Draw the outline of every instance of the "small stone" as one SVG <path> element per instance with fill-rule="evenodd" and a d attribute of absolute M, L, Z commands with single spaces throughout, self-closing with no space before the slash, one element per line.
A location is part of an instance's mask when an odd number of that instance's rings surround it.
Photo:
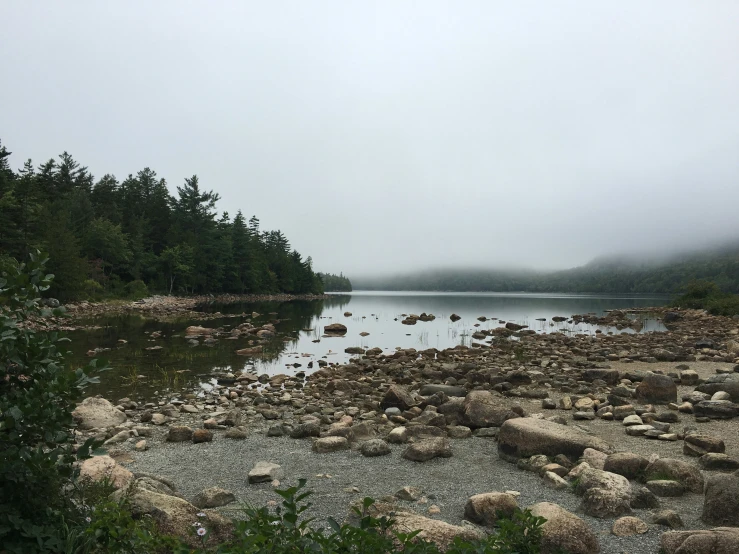
<path fill-rule="evenodd" d="M 210 442 L 213 440 L 213 434 L 211 430 L 205 429 L 197 429 L 193 432 L 192 439 L 193 443 L 197 443 Z"/>
<path fill-rule="evenodd" d="M 148 448 L 146 440 L 139 440 L 135 445 L 135 450 L 141 452 L 145 451 Z"/>
<path fill-rule="evenodd" d="M 674 529 L 683 527 L 683 523 L 679 514 L 672 510 L 661 510 L 653 515 L 652 519 L 652 523 L 669 527 Z"/>
<path fill-rule="evenodd" d="M 624 516 L 615 521 L 612 528 L 612 533 L 617 536 L 623 537 L 632 536 L 639 534 L 645 534 L 648 530 L 648 525 L 639 518 L 631 516 Z"/>
<path fill-rule="evenodd" d="M 567 481 L 555 473 L 550 471 L 546 471 L 543 476 L 544 485 L 552 489 L 557 490 L 565 490 L 568 486 Z"/>
<path fill-rule="evenodd" d="M 264 461 L 258 461 L 248 475 L 248 482 L 251 484 L 267 482 L 270 482 L 275 479 L 283 479 L 284 473 L 280 465 Z"/>
<path fill-rule="evenodd" d="M 346 438 L 338 436 L 328 436 L 330 437 L 319 438 L 314 441 L 312 448 L 313 451 L 317 453 L 330 453 L 349 449 L 350 447 L 348 440 Z"/>
<path fill-rule="evenodd" d="M 415 502 L 422 496 L 423 492 L 421 489 L 414 487 L 406 486 L 396 492 L 394 496 L 400 500 L 407 501 L 411 501 Z"/>
<path fill-rule="evenodd" d="M 391 453 L 391 449 L 387 442 L 381 439 L 371 439 L 363 442 L 360 448 L 360 451 L 363 456 L 372 457 L 387 455 Z"/>
<path fill-rule="evenodd" d="M 248 437 L 248 433 L 244 428 L 240 427 L 230 427 L 224 435 L 226 439 L 227 438 L 237 440 L 243 440 Z"/>
<path fill-rule="evenodd" d="M 183 442 L 192 440 L 193 435 L 193 431 L 190 427 L 184 426 L 173 426 L 169 428 L 168 433 L 166 439 L 169 442 Z"/>
<path fill-rule="evenodd" d="M 658 497 L 678 497 L 683 495 L 685 491 L 684 486 L 679 482 L 672 480 L 652 480 L 646 482 L 646 487 Z"/>
<path fill-rule="evenodd" d="M 194 505 L 199 508 L 214 508 L 226 505 L 235 501 L 236 499 L 234 494 L 227 490 L 215 487 L 202 490 L 193 500 Z"/>

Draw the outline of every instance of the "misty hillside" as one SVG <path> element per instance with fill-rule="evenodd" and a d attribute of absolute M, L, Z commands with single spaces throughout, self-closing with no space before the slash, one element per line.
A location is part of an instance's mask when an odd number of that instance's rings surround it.
<path fill-rule="evenodd" d="M 356 290 L 472 291 L 509 292 L 519 291 L 534 292 L 674 293 L 691 280 L 702 279 L 713 281 L 723 290 L 735 293 L 739 292 L 739 242 L 704 250 L 688 252 L 648 259 L 633 255 L 598 257 L 584 266 L 553 272 L 539 272 L 523 270 L 502 271 L 479 269 L 439 269 L 378 278 L 353 278 L 353 284 Z"/>

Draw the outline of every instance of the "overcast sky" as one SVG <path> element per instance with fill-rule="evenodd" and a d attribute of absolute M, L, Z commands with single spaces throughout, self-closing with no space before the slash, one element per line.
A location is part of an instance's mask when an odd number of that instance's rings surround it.
<path fill-rule="evenodd" d="M 280 228 L 304 256 L 312 255 L 315 269 L 353 275 L 459 265 L 565 268 L 605 253 L 700 244 L 739 233 L 739 2 L 686 0 L 604 2 L 360 1 L 69 2 L 5 0 L 0 18 L 0 136 L 16 169 L 30 156 L 37 164 L 66 150 L 99 177 L 111 172 L 121 179 L 147 166 L 166 178 L 172 191 L 193 173 L 222 196 L 219 209 L 259 216 L 265 229 Z"/>

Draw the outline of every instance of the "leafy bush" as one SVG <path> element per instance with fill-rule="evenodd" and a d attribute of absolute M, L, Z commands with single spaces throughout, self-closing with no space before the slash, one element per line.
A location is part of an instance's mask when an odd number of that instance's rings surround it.
<path fill-rule="evenodd" d="M 104 293 L 104 289 L 102 285 L 97 281 L 93 279 L 86 279 L 83 284 L 84 296 L 87 300 L 91 300 L 96 301 L 101 299 Z"/>
<path fill-rule="evenodd" d="M 705 309 L 710 313 L 714 315 L 720 315 L 731 316 L 739 314 L 739 295 L 734 295 L 723 291 L 713 282 L 701 280 L 693 280 L 684 288 L 684 292 L 673 301 L 673 306 L 690 309 Z"/>
<path fill-rule="evenodd" d="M 124 290 L 126 297 L 132 300 L 139 300 L 145 298 L 149 296 L 149 292 L 146 284 L 141 280 L 135 280 L 125 285 Z"/>
<path fill-rule="evenodd" d="M 28 263 L 6 269 L 0 277 L 0 540 L 6 553 L 59 552 L 63 550 L 65 526 L 79 514 L 70 496 L 64 491 L 73 475 L 73 462 L 87 455 L 93 443 L 87 442 L 75 455 L 72 444 L 74 423 L 71 413 L 85 385 L 95 381 L 82 369 L 66 369 L 60 345 L 64 340 L 55 333 L 39 333 L 23 325 L 29 317 L 43 314 L 39 299 L 40 293 L 49 288 L 53 276 L 44 274 L 46 256 L 36 253 Z M 56 309 L 53 314 L 61 315 L 63 311 Z M 86 369 L 95 369 L 94 362 Z"/>

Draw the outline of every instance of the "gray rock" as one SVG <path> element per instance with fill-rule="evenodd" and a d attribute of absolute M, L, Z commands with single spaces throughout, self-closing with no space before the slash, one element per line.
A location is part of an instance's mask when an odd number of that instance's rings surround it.
<path fill-rule="evenodd" d="M 73 410 L 72 415 L 80 429 L 86 430 L 98 428 L 98 429 L 120 425 L 126 421 L 127 417 L 125 413 L 117 409 L 108 401 L 102 398 L 87 397 Z"/>
<path fill-rule="evenodd" d="M 731 474 L 716 474 L 709 477 L 706 483 L 703 512 L 701 518 L 706 524 L 713 525 L 739 527 L 739 471 Z"/>
<path fill-rule="evenodd" d="M 739 529 L 728 527 L 719 527 L 714 529 L 708 530 L 670 531 L 663 533 L 660 537 L 661 552 L 665 554 L 736 554 L 739 550 Z"/>
<path fill-rule="evenodd" d="M 466 519 L 475 523 L 491 527 L 502 517 L 511 517 L 518 507 L 515 497 L 509 494 L 498 492 L 492 492 L 488 493 L 478 494 L 469 498 L 465 506 L 464 515 Z"/>
<path fill-rule="evenodd" d="M 582 507 L 585 513 L 598 518 L 615 517 L 631 514 L 631 508 L 630 504 L 632 491 L 629 481 L 623 476 L 589 467 L 581 473 L 575 489 L 577 494 L 582 495 Z"/>
<path fill-rule="evenodd" d="M 685 487 L 679 482 L 672 480 L 653 480 L 646 482 L 646 487 L 658 497 L 678 497 L 683 495 L 685 491 Z"/>
<path fill-rule="evenodd" d="M 213 487 L 202 490 L 193 500 L 193 504 L 200 508 L 214 508 L 224 506 L 233 502 L 236 500 L 235 495 L 229 491 L 217 487 Z"/>
<path fill-rule="evenodd" d="M 612 449 L 610 445 L 601 439 L 572 428 L 549 421 L 530 418 L 518 418 L 508 420 L 502 425 L 498 437 L 498 450 L 500 458 L 513 462 L 522 457 L 529 457 L 536 454 L 544 454 L 548 456 L 563 454 L 572 459 L 578 459 L 587 447 L 604 452 L 610 452 Z"/>
<path fill-rule="evenodd" d="M 424 462 L 437 457 L 442 457 L 447 458 L 452 456 L 451 446 L 447 438 L 432 438 L 419 441 L 410 445 L 401 456 L 405 459 L 418 462 Z"/>
<path fill-rule="evenodd" d="M 313 442 L 312 450 L 317 453 L 330 453 L 349 449 L 350 445 L 347 439 L 343 437 L 331 436 L 327 437 L 319 438 Z"/>
<path fill-rule="evenodd" d="M 363 456 L 372 457 L 387 455 L 391 453 L 391 449 L 387 442 L 381 439 L 369 439 L 361 444 L 360 451 Z"/>
<path fill-rule="evenodd" d="M 686 462 L 679 460 L 667 458 L 660 458 L 649 464 L 645 470 L 645 480 L 668 479 L 678 481 L 691 491 L 699 494 L 703 492 L 704 480 L 703 476 L 698 468 Z"/>
<path fill-rule="evenodd" d="M 284 478 L 284 473 L 280 465 L 264 461 L 258 461 L 248 475 L 248 482 L 251 484 L 270 482 L 277 479 L 278 480 Z"/>
<path fill-rule="evenodd" d="M 647 372 L 642 381 L 636 388 L 635 393 L 635 397 L 639 400 L 646 403 L 665 404 L 677 401 L 677 386 L 671 377 L 650 372 Z"/>
<path fill-rule="evenodd" d="M 425 384 L 421 386 L 419 393 L 422 396 L 430 396 L 438 392 L 442 392 L 450 397 L 465 397 L 467 394 L 466 388 L 452 385 L 438 384 Z"/>
<path fill-rule="evenodd" d="M 540 545 L 542 554 L 550 554 L 556 552 L 567 552 L 571 554 L 597 554 L 601 551 L 597 536 L 589 526 L 580 518 L 556 504 L 543 502 L 528 507 L 534 516 L 545 518 L 545 523 L 541 526 L 542 536 Z"/>
<path fill-rule="evenodd" d="M 169 442 L 183 442 L 192 440 L 193 435 L 193 431 L 190 427 L 184 426 L 173 426 L 169 428 L 168 433 L 166 439 Z"/>

